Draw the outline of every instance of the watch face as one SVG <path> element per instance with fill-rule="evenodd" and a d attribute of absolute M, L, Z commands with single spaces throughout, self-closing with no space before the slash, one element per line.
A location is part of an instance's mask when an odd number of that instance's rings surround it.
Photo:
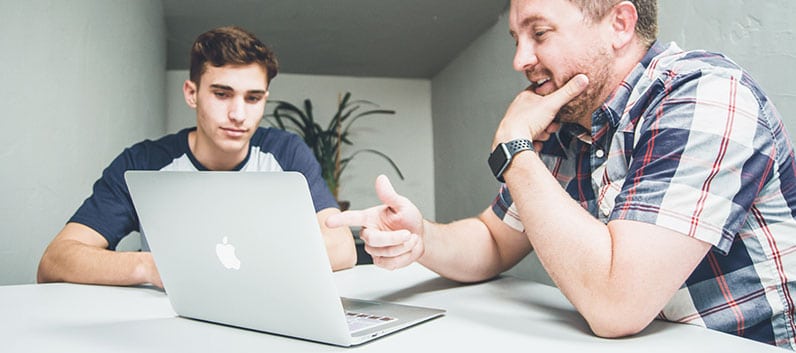
<path fill-rule="evenodd" d="M 495 177 L 502 181 L 502 174 L 508 163 L 509 157 L 509 153 L 504 143 L 500 143 L 490 155 L 488 161 L 491 170 Z"/>

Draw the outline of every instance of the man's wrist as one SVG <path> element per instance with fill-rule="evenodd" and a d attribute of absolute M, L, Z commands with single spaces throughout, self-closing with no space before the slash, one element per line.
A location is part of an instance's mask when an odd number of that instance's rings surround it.
<path fill-rule="evenodd" d="M 527 158 L 533 158 L 530 156 L 535 154 L 533 153 L 522 153 L 529 150 L 523 150 L 525 151 L 520 151 L 515 154 L 512 159 L 512 163 L 507 167 L 503 174 L 504 180 L 507 176 L 511 178 L 516 176 L 518 170 L 529 170 L 530 165 L 529 162 L 530 160 Z"/>
<path fill-rule="evenodd" d="M 503 175 L 511 164 L 513 157 L 517 154 L 527 150 L 534 151 L 533 147 L 533 143 L 530 139 L 524 138 L 520 138 L 504 143 L 498 143 L 488 158 L 488 164 L 493 174 L 499 182 L 505 182 Z"/>

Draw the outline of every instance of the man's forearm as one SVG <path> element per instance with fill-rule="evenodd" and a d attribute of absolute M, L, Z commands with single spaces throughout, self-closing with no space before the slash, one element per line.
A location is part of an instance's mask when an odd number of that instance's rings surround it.
<path fill-rule="evenodd" d="M 605 225 L 587 212 L 562 189 L 534 153 L 525 153 L 519 155 L 507 172 L 506 179 L 524 226 L 541 262 L 557 285 L 589 323 L 593 331 L 600 336 L 615 337 L 636 333 L 648 325 L 690 274 L 708 250 L 710 245 L 671 230 L 652 224 L 628 220 L 618 220 Z"/>
<path fill-rule="evenodd" d="M 424 232 L 423 239 L 425 250 L 423 256 L 418 259 L 421 264 L 447 278 L 462 282 L 473 282 L 485 280 L 494 277 L 502 271 L 499 251 L 485 224 L 477 218 L 468 218 L 448 224 L 439 224 L 424 220 Z"/>
<path fill-rule="evenodd" d="M 330 263 L 333 271 L 345 269 L 353 267 L 357 261 L 357 255 L 355 245 L 352 234 L 349 227 L 342 227 L 330 228 L 325 225 L 326 220 L 330 215 L 341 213 L 335 208 L 329 208 L 321 210 L 317 214 L 318 220 L 323 237 Z"/>
<path fill-rule="evenodd" d="M 162 287 L 154 262 L 150 253 L 146 252 L 117 252 L 91 246 L 72 240 L 64 240 L 50 245 L 41 260 L 38 271 L 38 282 L 65 282 L 112 285 L 134 285 L 146 283 L 151 283 Z"/>
<path fill-rule="evenodd" d="M 589 214 L 566 193 L 552 176 L 534 152 L 524 152 L 516 156 L 511 166 L 506 172 L 506 181 L 527 234 L 535 248 L 540 260 L 561 290 L 577 305 L 581 296 L 595 298 L 588 292 L 596 285 L 607 282 L 610 274 L 612 254 L 612 243 L 607 227 Z"/>
<path fill-rule="evenodd" d="M 336 229 L 328 229 L 324 231 L 325 243 L 331 266 L 333 271 L 336 271 L 351 268 L 356 264 L 357 258 L 356 249 L 351 232 L 346 228 L 338 228 Z"/>

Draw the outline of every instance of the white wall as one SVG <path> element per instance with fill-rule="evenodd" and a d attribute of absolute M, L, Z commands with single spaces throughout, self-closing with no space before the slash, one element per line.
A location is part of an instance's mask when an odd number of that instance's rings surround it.
<path fill-rule="evenodd" d="M 305 98 L 312 99 L 316 118 L 326 124 L 336 110 L 338 94 L 352 92 L 352 99 L 363 99 L 378 104 L 380 108 L 396 110 L 396 115 L 377 115 L 360 119 L 350 131 L 354 146 L 345 146 L 343 152 L 344 157 L 359 149 L 372 148 L 387 154 L 395 161 L 405 176 L 405 180 L 401 181 L 386 161 L 374 155 L 360 154 L 351 162 L 343 174 L 339 198 L 351 201 L 351 207 L 356 209 L 368 207 L 379 203 L 373 188 L 375 177 L 379 174 L 386 174 L 391 180 L 397 191 L 414 201 L 426 217 L 434 219 L 434 174 L 431 117 L 431 85 L 429 80 L 409 79 L 363 78 L 332 76 L 317 76 L 280 73 L 271 83 L 269 100 L 285 100 L 301 107 Z M 185 105 L 181 90 L 182 84 L 188 76 L 188 71 L 179 70 L 167 72 L 167 107 L 168 117 L 167 130 L 172 133 L 184 127 L 195 125 L 195 111 Z M 266 114 L 273 109 L 274 104 L 267 104 Z"/>
<path fill-rule="evenodd" d="M 90 192 L 92 184 L 112 158 L 125 146 L 142 138 L 162 133 L 164 117 L 163 79 L 165 70 L 165 27 L 161 1 L 92 0 L 70 1 L 4 1 L 0 2 L 0 76 L 4 79 L 0 87 L 1 123 L 3 134 L 3 147 L 0 154 L 0 284 L 34 283 L 38 262 L 45 247 Z"/>
<path fill-rule="evenodd" d="M 523 77 L 511 68 L 514 46 L 508 34 L 508 24 L 505 13 L 502 19 L 473 43 L 432 80 L 437 215 L 438 221 L 449 221 L 475 215 L 489 205 L 497 191 L 497 184 L 487 168 L 486 160 L 494 131 L 514 95 L 527 85 Z M 659 0 L 660 39 L 664 41 L 676 40 L 684 49 L 706 49 L 723 52 L 748 69 L 770 95 L 778 108 L 792 137 L 796 134 L 796 89 L 791 82 L 796 82 L 796 23 L 792 20 L 796 11 L 796 0 L 724 0 Z M 518 269 L 522 276 L 533 278 L 549 283 L 544 274 L 526 268 Z M 538 269 L 538 261 L 532 257 L 525 261 Z"/>

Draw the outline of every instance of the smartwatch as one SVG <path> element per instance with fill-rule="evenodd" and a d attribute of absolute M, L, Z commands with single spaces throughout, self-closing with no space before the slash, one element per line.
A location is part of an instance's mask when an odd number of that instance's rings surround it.
<path fill-rule="evenodd" d="M 522 151 L 529 150 L 534 151 L 532 142 L 527 139 L 517 139 L 506 143 L 499 143 L 490 155 L 488 159 L 488 163 L 491 170 L 494 175 L 499 182 L 504 183 L 503 174 L 510 164 L 514 155 Z"/>

